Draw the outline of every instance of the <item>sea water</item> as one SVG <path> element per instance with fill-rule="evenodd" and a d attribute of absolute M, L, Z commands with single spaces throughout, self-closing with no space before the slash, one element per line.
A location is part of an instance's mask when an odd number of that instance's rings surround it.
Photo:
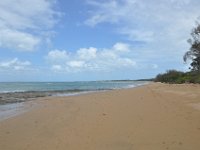
<path fill-rule="evenodd" d="M 96 91 L 101 90 L 118 89 L 125 88 L 134 87 L 148 83 L 144 81 L 86 81 L 82 82 L 78 81 L 80 82 L 0 82 L 0 93 L 22 92 L 29 92 L 27 91 L 39 92 L 50 91 L 48 92 L 58 91 L 63 92 L 63 91 L 67 92 L 80 91 Z"/>

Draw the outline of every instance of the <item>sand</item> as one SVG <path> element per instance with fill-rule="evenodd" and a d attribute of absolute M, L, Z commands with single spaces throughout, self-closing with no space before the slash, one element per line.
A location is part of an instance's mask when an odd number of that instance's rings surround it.
<path fill-rule="evenodd" d="M 149 85 L 143 86 L 136 88 L 101 92 L 65 97 L 51 97 L 39 99 L 31 103 L 37 103 L 37 106 L 27 112 L 0 122 L 0 149 L 3 150 L 200 150 L 200 85 L 170 85 L 158 83 L 154 83 Z"/>

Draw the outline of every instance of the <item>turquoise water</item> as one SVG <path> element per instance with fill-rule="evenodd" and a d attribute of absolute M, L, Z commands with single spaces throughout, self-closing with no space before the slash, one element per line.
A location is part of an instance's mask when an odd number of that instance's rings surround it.
<path fill-rule="evenodd" d="M 1 82 L 0 85 L 0 93 L 20 92 L 35 91 L 37 92 L 42 91 L 50 91 L 50 92 L 54 91 L 58 91 L 62 92 L 64 91 L 68 92 L 81 91 L 94 91 L 103 90 L 118 89 L 125 88 L 136 87 L 140 85 L 146 84 L 148 82 L 140 81 L 93 81 L 85 82 L 87 81 L 83 82 Z"/>

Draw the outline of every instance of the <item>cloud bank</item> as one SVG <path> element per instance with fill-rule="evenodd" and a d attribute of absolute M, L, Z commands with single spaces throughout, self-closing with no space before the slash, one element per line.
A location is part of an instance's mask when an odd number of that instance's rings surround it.
<path fill-rule="evenodd" d="M 169 57 L 175 55 L 180 58 L 187 49 L 189 44 L 186 42 L 190 35 L 191 30 L 194 26 L 200 15 L 200 10 L 199 8 L 200 4 L 200 0 L 155 0 L 151 1 L 147 0 L 111 0 L 103 1 L 91 0 L 87 0 L 87 4 L 91 7 L 90 13 L 90 17 L 85 20 L 85 24 L 89 26 L 94 27 L 98 25 L 103 25 L 107 23 L 113 25 L 114 31 L 123 36 L 128 40 L 132 42 L 138 42 L 146 44 L 146 50 L 148 49 L 154 52 L 154 54 L 158 53 L 165 54 Z"/>
<path fill-rule="evenodd" d="M 54 16 L 60 16 L 60 13 L 54 10 L 54 6 L 56 2 L 56 0 L 14 0 L 16 1 L 10 0 L 1 0 L 0 3 L 0 46 L 1 48 L 5 48 L 12 49 L 20 51 L 34 51 L 38 46 L 39 45 L 47 39 L 49 38 L 49 33 L 56 23 L 57 21 Z"/>
<path fill-rule="evenodd" d="M 15 59 L 5 61 L 1 61 L 0 64 L 0 70 L 7 71 L 20 71 L 29 70 L 29 68 L 31 65 L 32 64 L 28 61 L 22 61 L 17 58 L 13 58 Z"/>
<path fill-rule="evenodd" d="M 136 67 L 136 63 L 132 58 L 128 56 L 131 51 L 131 49 L 129 45 L 124 43 L 116 43 L 114 46 L 109 49 L 100 49 L 93 47 L 85 48 L 81 48 L 73 53 L 65 50 L 54 50 L 50 51 L 46 57 L 47 62 L 52 65 L 51 66 L 52 70 L 56 72 L 72 72 L 99 71 L 103 71 L 107 72 L 118 69 L 125 68 L 131 68 Z"/>

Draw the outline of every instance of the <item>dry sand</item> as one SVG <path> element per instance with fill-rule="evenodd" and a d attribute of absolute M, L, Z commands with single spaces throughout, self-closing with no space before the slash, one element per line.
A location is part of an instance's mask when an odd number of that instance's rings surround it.
<path fill-rule="evenodd" d="M 3 150 L 200 150 L 200 85 L 168 85 L 157 83 L 131 89 L 118 90 L 86 94 L 78 96 L 45 98 L 35 101 L 39 105 L 27 112 L 6 120 L 0 122 L 0 149 Z"/>

